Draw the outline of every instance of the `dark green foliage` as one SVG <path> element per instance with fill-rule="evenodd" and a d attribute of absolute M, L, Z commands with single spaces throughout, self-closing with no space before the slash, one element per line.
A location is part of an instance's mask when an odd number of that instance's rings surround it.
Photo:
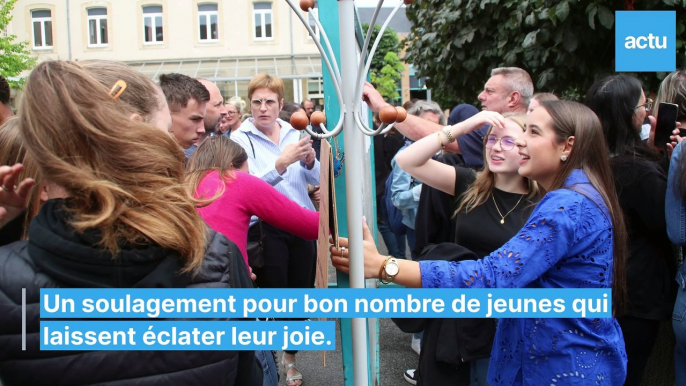
<path fill-rule="evenodd" d="M 399 95 L 397 91 L 402 72 L 404 68 L 399 58 L 399 41 L 396 31 L 391 28 L 387 28 L 384 32 L 374 55 L 370 69 L 370 78 L 372 83 L 386 100 L 390 102 L 394 101 Z M 368 50 L 371 50 L 373 44 L 382 26 L 375 24 Z M 365 34 L 369 27 L 368 23 L 363 23 L 362 27 Z M 387 54 L 392 53 L 392 55 Z"/>
<path fill-rule="evenodd" d="M 523 68 L 531 74 L 537 91 L 549 91 L 564 96 L 582 97 L 593 82 L 600 77 L 614 72 L 614 10 L 626 10 L 627 4 L 634 3 L 635 10 L 677 10 L 677 69 L 686 67 L 685 41 L 686 37 L 686 0 L 599 0 L 595 1 L 583 0 L 420 0 L 408 7 L 407 15 L 413 26 L 407 40 L 409 44 L 405 60 L 413 64 L 419 76 L 427 77 L 427 86 L 432 89 L 434 98 L 443 106 L 453 106 L 459 102 L 475 103 L 492 68 L 504 66 L 515 66 Z M 635 73 L 643 81 L 645 89 L 655 91 L 666 73 Z"/>

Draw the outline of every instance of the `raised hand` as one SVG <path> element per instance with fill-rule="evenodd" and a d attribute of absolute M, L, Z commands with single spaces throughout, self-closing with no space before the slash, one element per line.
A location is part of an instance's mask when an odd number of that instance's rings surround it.
<path fill-rule="evenodd" d="M 366 102 L 370 109 L 374 112 L 379 112 L 382 108 L 388 104 L 381 95 L 374 87 L 371 83 L 365 82 L 362 94 L 363 101 Z"/>
<path fill-rule="evenodd" d="M 295 162 L 300 161 L 306 161 L 308 155 L 312 149 L 309 136 L 305 136 L 297 142 L 298 143 L 286 145 L 280 156 L 276 159 L 276 169 L 279 174 L 283 174 L 288 167 Z"/>
<path fill-rule="evenodd" d="M 20 174 L 23 170 L 24 166 L 20 164 L 16 164 L 12 166 L 0 166 L 0 228 L 4 227 L 7 223 L 13 220 L 23 212 L 26 208 L 27 203 L 30 190 L 34 185 L 35 181 L 29 178 L 25 179 L 17 184 Z"/>

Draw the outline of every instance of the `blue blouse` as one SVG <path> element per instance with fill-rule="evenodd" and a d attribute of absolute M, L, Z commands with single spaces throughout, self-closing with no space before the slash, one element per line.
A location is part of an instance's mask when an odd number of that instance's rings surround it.
<path fill-rule="evenodd" d="M 582 170 L 575 170 L 570 175 L 563 188 L 548 193 L 540 202 L 523 228 L 501 248 L 480 260 L 456 262 L 440 261 L 422 261 L 420 265 L 423 288 L 611 288 L 613 268 L 613 236 L 611 219 L 601 195 L 595 190 Z M 540 319 L 501 319 L 498 324 L 489 366 L 488 382 L 493 385 L 624 385 L 627 361 L 623 337 L 616 319 Z"/>

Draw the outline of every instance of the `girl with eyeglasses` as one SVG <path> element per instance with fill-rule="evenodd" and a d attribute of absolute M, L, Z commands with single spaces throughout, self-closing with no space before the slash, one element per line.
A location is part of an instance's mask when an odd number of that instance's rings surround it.
<path fill-rule="evenodd" d="M 485 256 L 502 245 L 515 235 L 524 225 L 539 198 L 537 184 L 531 180 L 518 174 L 520 156 L 515 145 L 515 140 L 524 133 L 526 116 L 510 113 L 503 116 L 496 112 L 484 111 L 456 125 L 465 134 L 490 123 L 490 127 L 484 139 L 484 167 L 479 173 L 469 168 L 444 164 L 431 158 L 447 142 L 439 135 L 431 135 L 413 144 L 396 156 L 396 161 L 401 168 L 417 179 L 456 198 L 454 218 L 455 223 L 455 242 L 472 251 L 478 256 Z M 497 323 L 491 319 L 464 319 L 459 321 L 447 320 L 427 320 L 424 326 L 424 346 L 433 347 L 432 341 L 461 357 L 457 363 L 442 361 L 436 350 L 426 350 L 422 347 L 419 367 L 414 376 L 425 385 L 469 385 L 474 379 L 478 385 L 487 385 L 486 376 Z M 456 330 L 457 341 L 449 342 L 435 334 L 439 323 L 445 328 Z"/>
<path fill-rule="evenodd" d="M 587 93 L 586 105 L 592 109 L 600 119 L 610 155 L 610 163 L 619 199 L 626 221 L 629 238 L 629 250 L 627 262 L 627 286 L 629 303 L 625 314 L 618 317 L 625 341 L 629 364 L 626 385 L 640 385 L 645 368 L 656 341 L 661 320 L 668 320 L 671 316 L 675 298 L 676 257 L 667 234 L 665 215 L 665 197 L 667 186 L 667 177 L 658 162 L 661 157 L 640 138 L 641 127 L 652 102 L 646 98 L 638 78 L 626 75 L 614 75 L 602 79 L 594 84 Z"/>

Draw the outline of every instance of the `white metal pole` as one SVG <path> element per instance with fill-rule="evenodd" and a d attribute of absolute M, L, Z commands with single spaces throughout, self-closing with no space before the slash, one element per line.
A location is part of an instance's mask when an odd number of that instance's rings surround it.
<path fill-rule="evenodd" d="M 364 174 L 364 134 L 356 128 L 353 113 L 354 96 L 357 76 L 357 58 L 354 17 L 354 0 L 339 0 L 339 15 L 340 57 L 342 85 L 342 91 L 346 112 L 343 127 L 346 158 L 346 188 L 348 231 L 350 262 L 350 288 L 365 288 L 364 274 L 362 220 L 363 210 L 363 185 L 359 180 Z M 363 386 L 368 385 L 368 360 L 366 319 L 360 318 L 352 318 L 353 378 L 354 386 Z"/>

